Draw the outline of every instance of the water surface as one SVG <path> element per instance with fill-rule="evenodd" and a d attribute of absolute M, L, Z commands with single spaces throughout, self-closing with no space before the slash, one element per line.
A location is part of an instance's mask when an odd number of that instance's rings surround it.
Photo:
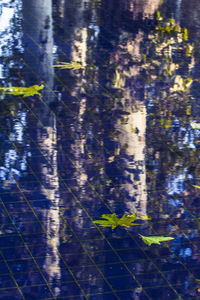
<path fill-rule="evenodd" d="M 0 103 L 0 236 L 0 290 L 2 299 L 70 299 L 109 300 L 116 299 L 153 300 L 198 299 L 200 290 L 199 220 L 200 214 L 200 190 L 193 185 L 200 186 L 200 165 L 199 161 L 200 133 L 200 67 L 200 1 L 172 0 L 168 1 L 150 0 L 53 0 L 1 0 L 0 5 L 0 87 L 44 85 L 41 95 L 25 97 L 2 93 Z M 140 221 L 140 226 L 109 228 L 103 228 L 91 222 L 106 214 L 116 213 L 119 217 L 136 212 L 140 216 L 149 215 L 153 219 L 149 221 Z M 175 239 L 160 245 L 153 244 L 148 247 L 137 233 L 147 236 L 169 236 Z M 83 68 L 76 70 L 53 67 L 59 62 L 78 62 Z"/>

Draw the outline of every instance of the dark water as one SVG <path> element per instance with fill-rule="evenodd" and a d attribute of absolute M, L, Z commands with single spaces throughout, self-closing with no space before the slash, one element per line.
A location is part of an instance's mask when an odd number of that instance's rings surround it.
<path fill-rule="evenodd" d="M 200 299 L 200 249 L 199 244 L 200 190 L 192 185 L 200 185 L 200 26 L 200 2 L 196 0 L 166 0 L 161 4 L 159 0 L 14 0 L 0 0 L 0 87 L 16 86 L 25 87 L 44 84 L 45 88 L 37 95 L 26 97 L 2 94 L 0 104 L 0 299 L 76 299 L 103 300 L 110 299 L 135 300 Z M 105 213 L 121 216 L 135 212 L 138 216 L 151 215 L 152 221 L 139 221 L 140 226 L 109 228 L 100 227 L 92 222 Z M 166 243 L 146 245 L 137 233 L 147 236 L 167 236 L 175 238 Z M 76 70 L 52 67 L 59 62 L 79 62 L 84 68 Z"/>

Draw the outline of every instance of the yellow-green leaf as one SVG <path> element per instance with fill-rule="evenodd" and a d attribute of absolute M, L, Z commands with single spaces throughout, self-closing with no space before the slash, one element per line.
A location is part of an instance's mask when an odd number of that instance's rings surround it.
<path fill-rule="evenodd" d="M 102 216 L 101 217 L 106 220 L 97 220 L 92 222 L 101 226 L 106 227 L 110 227 L 113 229 L 114 229 L 118 226 L 130 227 L 131 226 L 138 225 L 140 224 L 133 223 L 136 219 L 136 215 L 134 214 L 127 216 L 123 216 L 123 217 L 119 219 L 116 215 L 115 213 L 111 214 L 102 214 Z"/>
<path fill-rule="evenodd" d="M 63 69 L 70 69 L 75 70 L 84 69 L 86 68 L 79 63 L 75 62 L 58 62 L 58 64 L 54 65 L 53 66 L 53 67 L 57 67 Z"/>
<path fill-rule="evenodd" d="M 101 226 L 106 227 L 112 227 L 112 229 L 115 229 L 118 225 L 118 219 L 115 213 L 111 214 L 102 214 L 102 216 L 101 217 L 106 220 L 99 220 L 93 221 L 93 223 L 98 224 Z"/>
<path fill-rule="evenodd" d="M 140 225 L 139 224 L 133 223 L 136 219 L 136 214 L 134 214 L 127 216 L 123 216 L 122 218 L 118 220 L 118 225 L 121 226 L 128 227 L 136 225 Z"/>
<path fill-rule="evenodd" d="M 163 242 L 175 239 L 171 237 L 157 236 L 145 236 L 138 234 L 141 236 L 144 243 L 150 246 L 150 245 L 154 243 L 156 244 L 160 244 L 160 242 Z"/>
<path fill-rule="evenodd" d="M 5 94 L 9 94 L 18 96 L 19 95 L 23 95 L 23 97 L 34 96 L 32 95 L 38 94 L 36 95 L 41 95 L 38 91 L 44 88 L 44 85 L 39 85 L 41 86 L 35 85 L 28 87 L 0 87 L 0 91 L 4 92 Z"/>

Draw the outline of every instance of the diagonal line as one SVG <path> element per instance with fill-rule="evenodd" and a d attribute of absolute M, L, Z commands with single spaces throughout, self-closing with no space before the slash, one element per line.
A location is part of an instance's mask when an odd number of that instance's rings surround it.
<path fill-rule="evenodd" d="M 105 236 L 99 228 L 98 226 L 95 226 L 103 237 L 107 242 L 118 257 L 122 263 L 123 263 L 128 271 L 134 278 L 137 283 L 142 287 L 134 275 L 128 268 L 124 263 L 120 256 L 118 254 L 111 245 L 109 241 L 107 240 Z M 71 194 L 72 194 L 76 201 L 85 212 L 91 221 L 93 221 L 91 217 L 88 213 L 86 209 L 83 207 L 81 203 L 72 191 L 61 177 L 60 175 L 59 177 L 66 187 Z M 37 176 L 34 172 L 30 166 L 29 167 L 31 171 L 34 175 L 38 182 L 40 182 L 41 186 L 46 190 L 42 183 L 40 181 Z M 110 283 L 107 281 L 102 271 L 100 269 L 99 271 L 102 275 L 102 276 L 109 286 L 111 287 Z M 68 225 L 73 232 L 74 234 L 77 238 L 80 241 L 71 227 L 72 226 L 68 224 Z M 97 265 L 89 254 L 88 255 L 92 262 L 93 260 L 94 265 Z M 19 155 L 20 155 L 19 151 L 14 144 L 13 144 L 15 148 Z M 87 251 L 83 245 L 82 246 L 83 248 L 86 252 L 87 254 Z M 94 188 L 90 183 L 90 187 L 94 190 Z M 60 216 L 61 214 L 62 218 L 63 216 L 59 209 Z M 56 206 L 56 205 L 51 199 L 52 203 Z M 69 158 L 72 163 L 73 163 L 70 158 Z M 109 210 L 111 209 L 107 206 Z M 39 148 L 40 152 L 42 151 Z M 43 125 L 41 122 L 41 121 L 39 122 Z M 46 157 L 44 158 L 48 161 L 46 158 Z M 11 143 L 13 143 L 12 140 Z M 38 117 L 37 119 L 39 120 Z M 68 156 L 66 153 L 65 154 Z M 9 139 L 9 136 L 8 137 Z M 53 169 L 53 166 L 52 167 Z"/>
<path fill-rule="evenodd" d="M 11 269 L 9 266 L 9 263 L 8 265 L 7 261 L 4 256 L 1 250 L 0 249 L 0 253 L 3 259 L 3 260 L 5 263 L 9 271 L 9 273 L 13 280 L 17 288 L 17 289 L 19 292 L 22 298 L 23 299 L 25 300 L 25 298 L 16 280 L 15 279 L 15 278 Z"/>
<path fill-rule="evenodd" d="M 124 263 L 120 256 L 116 253 L 114 249 L 107 239 L 106 238 L 102 232 L 97 225 L 96 227 L 100 233 L 103 237 L 103 238 L 107 240 L 107 242 L 118 257 L 120 260 L 125 266 L 129 273 L 133 276 L 135 280 L 141 288 L 143 288 L 142 287 L 134 275 Z M 72 194 L 76 201 L 85 212 L 86 214 L 92 222 L 92 219 L 90 215 L 88 214 L 87 210 L 83 207 L 81 203 L 72 191 L 60 176 L 59 176 L 62 181 L 66 187 L 68 191 Z M 108 281 L 106 279 L 102 271 L 100 269 L 99 271 L 102 275 L 102 276 L 109 286 L 110 286 L 114 293 L 115 293 L 112 287 Z M 39 180 L 36 175 L 35 175 L 33 170 L 31 170 L 32 172 L 36 178 L 38 182 L 40 182 L 41 185 L 46 190 L 44 186 L 43 185 Z M 10 140 L 9 136 L 7 136 L 10 141 L 13 145 L 18 153 L 20 152 L 18 150 L 14 143 Z M 71 229 L 76 237 L 78 238 L 73 230 L 69 224 L 68 225 Z M 87 254 L 87 251 L 83 245 L 82 246 L 83 248 L 86 252 Z M 93 259 L 88 255 L 90 258 L 94 263 L 96 265 Z M 93 186 L 91 184 L 90 187 L 92 187 L 92 190 L 94 190 Z M 41 121 L 37 118 L 40 122 L 43 125 Z M 147 294 L 148 298 L 150 297 Z M 51 202 L 55 205 L 55 203 Z M 28 201 L 27 198 L 26 201 Z M 46 157 L 45 158 L 47 161 Z M 29 167 L 30 169 L 30 166 Z M 19 186 L 18 187 L 19 189 Z M 23 195 L 23 192 L 22 193 Z"/>
<path fill-rule="evenodd" d="M 173 287 L 167 279 L 165 275 L 163 273 L 157 266 L 158 265 L 154 265 L 159 272 L 160 274 L 161 272 L 162 277 L 166 280 L 169 285 L 174 291 L 178 295 L 176 291 L 175 291 Z M 113 212 L 110 208 L 104 201 L 101 196 L 97 193 L 94 187 L 88 182 L 88 184 L 91 188 L 105 204 L 109 210 L 113 213 Z M 151 261 L 151 260 L 147 254 L 146 254 L 135 240 L 135 239 L 128 231 L 128 233 L 136 243 L 140 249 L 144 252 L 145 256 Z M 70 158 L 66 152 L 65 154 L 72 164 L 74 164 L 72 160 Z M 92 220 L 92 219 L 87 212 L 88 217 Z M 77 166 L 74 167 L 78 170 Z M 64 183 L 66 187 L 66 183 L 64 181 Z M 48 161 L 46 158 L 46 157 L 44 158 Z M 55 116 L 54 112 L 53 115 Z M 39 120 L 38 116 L 37 119 Z M 42 124 L 41 120 L 40 123 Z M 62 177 L 61 180 L 63 181 Z M 72 190 L 71 193 L 73 193 Z M 105 236 L 104 237 L 105 239 Z M 122 261 L 123 263 L 123 260 Z"/>
<path fill-rule="evenodd" d="M 169 281 L 167 279 L 161 270 L 155 265 L 155 266 L 164 279 L 168 282 L 169 286 L 171 286 L 172 289 L 174 290 Z M 88 182 L 89 186 L 91 187 L 93 191 L 95 191 L 96 193 L 103 202 L 104 202 L 98 193 L 94 190 L 96 189 Z M 139 245 L 135 240 L 133 236 L 129 233 L 128 233 L 136 243 L 140 249 L 141 249 Z M 151 261 L 151 260 L 147 254 L 142 250 L 147 258 Z M 67 153 L 65 153 L 65 154 L 72 163 L 73 163 L 73 162 L 69 157 Z M 112 212 L 108 205 L 107 204 L 108 209 Z M 88 213 L 89 218 L 92 220 L 92 219 L 89 215 Z M 40 120 L 38 119 L 40 118 L 37 118 L 40 122 L 42 124 Z M 65 181 L 64 183 L 67 188 Z M 62 177 L 61 180 L 63 181 Z M 72 190 L 71 193 L 73 194 Z M 76 165 L 75 168 L 77 168 Z M 122 261 L 123 264 L 123 260 L 120 261 Z M 134 278 L 135 280 L 137 279 L 135 278 Z M 53 114 L 55 115 L 54 112 Z M 71 190 L 70 188 L 69 191 Z M 177 293 L 176 290 L 175 292 Z M 121 257 L 119 258 L 121 259 Z M 45 158 L 46 160 L 46 157 Z"/>
<path fill-rule="evenodd" d="M 103 273 L 97 266 L 95 262 L 84 246 L 82 242 L 81 242 L 71 226 L 68 222 L 63 216 L 63 214 L 59 211 L 61 216 L 67 224 L 74 235 L 79 242 L 83 249 L 90 259 L 94 264 L 102 276 L 102 277 L 109 286 L 113 292 L 116 296 L 118 298 L 110 283 L 108 282 Z M 16 181 L 16 184 L 21 193 L 29 206 L 31 210 L 35 216 L 45 232 L 49 238 L 51 238 L 45 228 L 43 224 L 42 224 L 34 210 L 26 197 L 23 192 L 23 190 L 22 192 L 19 185 Z M 40 181 L 37 176 L 29 165 L 27 164 L 30 169 L 32 173 L 38 181 L 42 187 L 46 190 L 46 189 L 42 183 Z M 69 187 L 64 183 L 68 190 L 73 196 L 76 201 L 76 202 L 80 204 L 80 202 Z M 67 266 L 70 272 L 80 289 L 82 290 L 82 289 L 77 281 L 70 268 Z M 19 151 L 14 143 L 10 140 L 20 157 L 21 156 Z M 81 207 L 89 217 L 92 220 L 85 208 L 81 205 Z M 59 251 L 58 252 L 59 256 L 60 256 L 66 265 L 67 265 L 65 261 L 63 259 Z M 50 200 L 53 204 L 53 205 L 59 209 L 57 206 L 56 205 L 54 201 Z M 104 239 L 105 239 L 105 237 L 101 231 L 100 232 Z M 59 177 L 63 182 L 63 180 L 59 175 Z M 7 136 L 8 138 L 9 140 L 9 136 Z M 11 174 L 10 174 L 11 176 L 13 175 Z"/>
<path fill-rule="evenodd" d="M 68 190 L 73 196 L 79 204 L 81 207 L 85 212 L 92 222 L 92 219 L 85 208 L 82 205 L 78 199 L 74 194 L 71 189 L 67 186 L 63 179 L 59 176 Z M 117 252 L 116 254 L 120 260 L 125 266 L 128 271 L 134 278 L 137 283 L 142 287 L 138 281 L 135 277 L 134 275 L 128 268 L 124 263 L 120 256 L 119 256 Z M 109 282 L 108 283 L 103 273 L 100 269 L 99 271 L 102 275 L 104 279 L 111 288 L 113 291 L 112 287 Z M 105 239 L 106 239 L 102 232 L 101 231 L 98 226 L 96 227 L 104 238 Z M 110 246 L 115 253 L 114 249 L 109 242 L 110 241 L 107 241 Z M 94 189 L 94 188 L 90 183 L 90 188 L 91 186 L 93 191 Z M 40 123 L 42 124 L 39 118 L 37 118 Z M 14 146 L 16 148 L 12 141 L 11 142 Z M 44 186 L 40 183 L 43 187 L 46 190 Z M 91 257 L 89 258 L 92 260 L 94 260 Z M 37 178 L 37 176 L 35 174 L 34 176 Z M 147 295 L 149 299 L 150 299 L 148 295 Z M 19 152 L 18 150 L 15 151 Z M 38 181 L 39 183 L 39 180 L 37 179 Z M 76 235 L 75 232 L 74 235 Z M 71 162 L 73 163 L 72 160 Z M 54 202 L 53 204 L 55 205 Z M 68 225 L 71 227 L 69 224 Z M 72 229 L 71 230 L 74 232 Z M 115 293 L 114 290 L 113 292 Z M 34 173 L 33 171 L 32 173 Z M 9 139 L 9 136 L 8 137 Z M 46 157 L 45 158 L 46 160 Z M 68 158 L 69 160 L 69 157 Z M 94 263 L 95 265 L 95 262 Z"/>
<path fill-rule="evenodd" d="M 24 240 L 23 236 L 22 235 L 18 229 L 16 225 L 13 221 L 12 218 L 9 213 L 1 197 L 0 196 L 0 200 L 7 214 L 15 228 L 18 234 L 23 242 L 25 247 L 29 253 L 34 262 L 38 269 L 41 275 L 46 283 L 46 284 L 48 287 L 51 293 L 54 298 L 55 300 L 55 298 L 54 294 L 47 281 L 39 266 L 37 262 L 33 256 L 28 246 Z"/>
<path fill-rule="evenodd" d="M 13 221 L 4 203 L 1 198 L 0 198 L 3 205 L 11 221 L 15 227 L 15 228 L 23 241 L 26 248 L 33 259 L 35 263 L 38 267 L 41 274 L 43 278 L 47 284 L 49 288 L 49 289 L 54 297 L 55 299 L 55 297 L 46 279 L 38 265 L 33 256 L 28 246 L 25 242 L 23 238 L 23 237 Z M 30 203 L 22 191 L 18 183 L 16 181 L 16 185 L 19 190 L 21 193 L 21 194 L 30 208 L 32 212 L 41 226 L 48 237 L 50 240 L 51 238 L 51 237 L 44 226 L 36 213 L 32 207 Z M 63 258 L 59 251 L 58 250 L 58 254 L 66 266 L 73 278 L 76 283 L 84 295 L 84 292 L 76 279 L 70 268 L 66 262 Z M 12 174 L 9 175 L 13 176 Z M 53 204 L 55 205 L 54 202 Z M 86 298 L 86 295 L 85 296 Z"/>

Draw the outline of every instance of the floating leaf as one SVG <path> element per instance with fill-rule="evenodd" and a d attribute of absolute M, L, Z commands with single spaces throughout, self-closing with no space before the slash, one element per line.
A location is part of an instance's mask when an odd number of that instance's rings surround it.
<path fill-rule="evenodd" d="M 103 219 L 107 219 L 105 220 L 98 220 L 92 222 L 100 225 L 100 226 L 107 227 L 112 227 L 112 229 L 116 228 L 118 225 L 118 219 L 115 213 L 111 214 L 102 214 L 101 218 L 102 217 Z"/>
<path fill-rule="evenodd" d="M 138 225 L 140 224 L 136 224 L 132 223 L 136 220 L 136 214 L 133 214 L 129 216 L 123 216 L 120 220 L 119 218 L 118 225 L 126 227 L 129 227 L 133 225 Z"/>
<path fill-rule="evenodd" d="M 195 185 L 191 185 L 194 187 L 200 189 L 200 186 Z"/>
<path fill-rule="evenodd" d="M 111 214 L 102 214 L 102 216 L 101 217 L 106 220 L 97 220 L 92 222 L 101 226 L 106 227 L 110 227 L 113 229 L 114 229 L 118 226 L 130 227 L 131 226 L 135 225 L 139 225 L 141 224 L 132 223 L 136 220 L 136 216 L 137 215 L 133 214 L 129 216 L 123 216 L 123 217 L 119 219 L 116 215 L 115 213 Z"/>
<path fill-rule="evenodd" d="M 158 236 L 143 236 L 139 234 L 141 236 L 144 243 L 150 246 L 150 245 L 154 243 L 156 244 L 160 244 L 160 242 L 169 241 L 169 240 L 173 240 L 175 238 L 170 237 Z"/>
<path fill-rule="evenodd" d="M 79 63 L 75 62 L 68 62 L 70 63 L 66 62 L 58 62 L 58 64 L 57 65 L 53 65 L 53 67 L 57 67 L 63 69 L 70 69 L 75 70 L 84 69 L 86 68 Z"/>
<path fill-rule="evenodd" d="M 34 96 L 32 95 L 38 94 L 36 95 L 41 95 L 38 91 L 44 88 L 44 85 L 39 86 L 37 85 L 32 85 L 34 86 L 26 87 L 0 87 L 0 91 L 5 92 L 5 94 L 9 94 L 18 96 L 19 95 L 23 95 L 23 97 Z"/>

